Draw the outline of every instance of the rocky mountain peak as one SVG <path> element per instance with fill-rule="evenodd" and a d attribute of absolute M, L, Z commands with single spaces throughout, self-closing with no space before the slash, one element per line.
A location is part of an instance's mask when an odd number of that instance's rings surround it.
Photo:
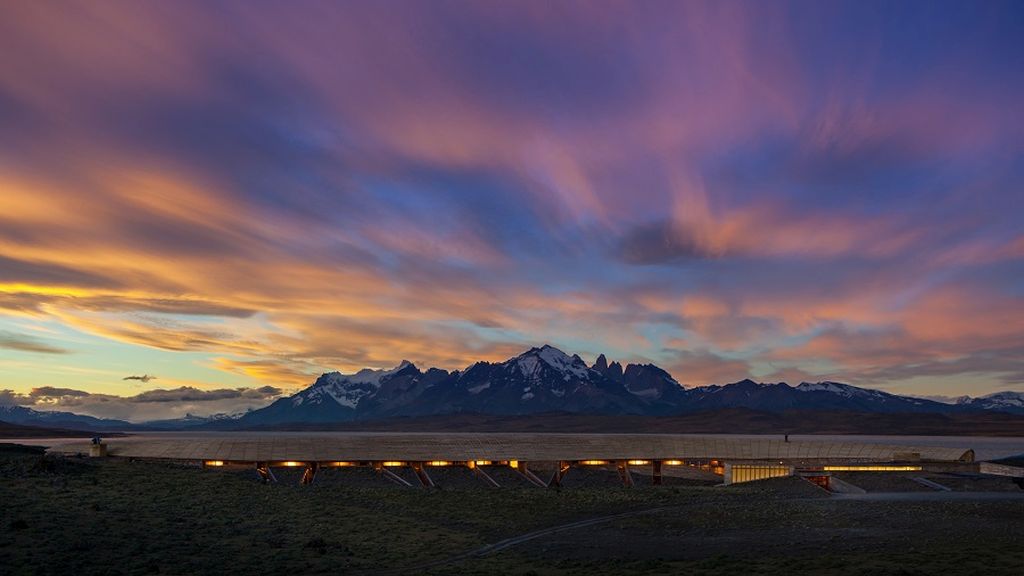
<path fill-rule="evenodd" d="M 517 366 L 522 375 L 531 378 L 538 378 L 542 370 L 547 367 L 568 378 L 588 379 L 588 368 L 581 358 L 577 355 L 570 356 L 559 349 L 549 345 L 545 345 L 539 348 L 534 347 L 508 362 Z"/>

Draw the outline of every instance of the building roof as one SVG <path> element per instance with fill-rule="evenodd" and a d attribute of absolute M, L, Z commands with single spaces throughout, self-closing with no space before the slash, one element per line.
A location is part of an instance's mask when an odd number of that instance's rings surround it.
<path fill-rule="evenodd" d="M 844 441 L 795 439 L 786 443 L 782 436 L 706 436 L 661 434 L 459 433 L 261 432 L 223 432 L 219 433 L 150 433 L 107 439 L 110 456 L 182 460 L 215 460 L 244 462 L 271 461 L 377 461 L 384 460 L 427 461 L 508 460 L 541 461 L 603 459 L 696 459 L 745 460 L 828 460 L 885 462 L 903 460 L 914 454 L 927 461 L 970 461 L 974 454 L 966 448 L 877 444 Z M 51 450 L 65 453 L 88 452 L 88 441 L 53 444 Z"/>

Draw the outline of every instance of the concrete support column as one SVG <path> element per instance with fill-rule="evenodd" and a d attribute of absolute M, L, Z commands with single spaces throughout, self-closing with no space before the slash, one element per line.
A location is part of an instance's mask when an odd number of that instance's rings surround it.
<path fill-rule="evenodd" d="M 416 474 L 422 486 L 427 487 L 434 487 L 435 485 L 427 472 L 423 462 L 412 462 L 410 465 Z"/>
<path fill-rule="evenodd" d="M 546 488 L 547 484 L 530 471 L 528 462 L 523 461 L 510 461 L 510 466 L 524 478 L 531 483 L 542 488 Z"/>
<path fill-rule="evenodd" d="M 307 485 L 311 484 L 314 480 L 319 467 L 317 462 L 312 462 L 307 464 L 300 482 L 303 485 Z"/>
<path fill-rule="evenodd" d="M 556 463 L 556 468 L 551 478 L 548 483 L 548 487 L 561 487 L 563 478 L 571 467 L 571 462 L 567 461 L 560 461 Z"/>
<path fill-rule="evenodd" d="M 471 461 L 467 465 L 473 472 L 475 476 L 476 476 L 488 484 L 493 487 L 500 487 L 500 485 L 489 475 L 479 466 L 475 462 Z"/>
<path fill-rule="evenodd" d="M 634 483 L 633 482 L 632 476 L 629 470 L 628 462 L 625 460 L 619 460 L 617 463 L 617 469 L 624 486 L 627 487 L 633 487 Z"/>
<path fill-rule="evenodd" d="M 258 462 L 256 465 L 256 470 L 261 479 L 264 484 L 271 482 L 276 482 L 277 480 L 268 464 L 265 462 Z"/>

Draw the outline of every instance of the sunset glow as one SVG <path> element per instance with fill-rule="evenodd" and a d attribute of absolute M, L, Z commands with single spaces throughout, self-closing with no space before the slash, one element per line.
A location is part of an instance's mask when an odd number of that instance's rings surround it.
<path fill-rule="evenodd" d="M 308 385 L 322 372 L 394 367 L 405 358 L 422 367 L 461 369 L 478 360 L 503 360 L 546 342 L 583 357 L 659 364 L 686 386 L 738 381 L 838 381 L 910 395 L 970 396 L 1024 388 L 1024 19 L 1020 3 L 918 3 L 719 2 L 399 2 L 290 3 L 110 1 L 98 2 L 8 2 L 0 7 L 0 401 L 135 421 L 246 410 Z"/>

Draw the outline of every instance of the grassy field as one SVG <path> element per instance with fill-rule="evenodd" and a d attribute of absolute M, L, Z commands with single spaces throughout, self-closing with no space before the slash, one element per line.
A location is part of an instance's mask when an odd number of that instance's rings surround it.
<path fill-rule="evenodd" d="M 862 502 L 833 500 L 798 478 L 732 487 L 687 486 L 622 488 L 612 484 L 556 490 L 520 487 L 501 488 L 415 489 L 391 486 L 369 472 L 328 471 L 312 486 L 298 486 L 293 476 L 282 477 L 279 484 L 260 485 L 252 472 L 222 471 L 154 463 L 58 459 L 7 449 L 0 452 L 0 574 L 259 574 L 263 573 L 600 574 L 977 574 L 1024 575 L 1024 501 Z M 663 510 L 551 534 L 488 556 L 440 563 L 471 550 L 535 530 L 614 513 L 656 508 Z"/>

